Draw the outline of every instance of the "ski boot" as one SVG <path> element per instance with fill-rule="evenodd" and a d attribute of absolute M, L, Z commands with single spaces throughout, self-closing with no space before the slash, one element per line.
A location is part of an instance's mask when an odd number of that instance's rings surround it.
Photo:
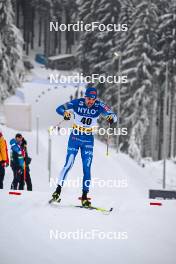
<path fill-rule="evenodd" d="M 55 192 L 52 194 L 52 201 L 56 202 L 60 202 L 61 198 L 60 200 L 61 187 L 62 186 L 58 185 Z"/>
<path fill-rule="evenodd" d="M 91 205 L 91 203 L 87 197 L 87 192 L 84 192 L 83 190 L 82 199 L 81 197 L 81 202 L 83 207 L 90 207 Z"/>

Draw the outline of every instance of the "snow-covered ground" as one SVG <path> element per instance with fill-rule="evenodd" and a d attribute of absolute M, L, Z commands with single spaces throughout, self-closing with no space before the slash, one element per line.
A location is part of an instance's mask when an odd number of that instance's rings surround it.
<path fill-rule="evenodd" d="M 54 264 L 59 262 L 66 263 L 77 263 L 82 260 L 86 263 L 116 263 L 118 262 L 127 264 L 150 263 L 157 263 L 155 262 L 174 264 L 176 260 L 175 250 L 176 242 L 174 233 L 176 217 L 175 209 L 176 201 L 162 201 L 162 207 L 153 207 L 149 205 L 148 192 L 148 188 L 160 187 L 160 183 L 155 180 L 160 168 L 155 167 L 155 175 L 151 175 L 151 165 L 144 168 L 139 167 L 136 163 L 127 156 L 123 154 L 117 154 L 111 149 L 109 158 L 105 154 L 105 145 L 96 140 L 95 149 L 95 155 L 92 169 L 92 173 L 94 184 L 91 189 L 90 195 L 94 205 L 105 207 L 109 208 L 113 206 L 115 210 L 109 215 L 104 215 L 99 212 L 67 207 L 67 205 L 76 204 L 80 204 L 77 198 L 81 193 L 81 186 L 74 187 L 74 182 L 77 178 L 81 181 L 82 175 L 81 160 L 79 154 L 72 170 L 69 174 L 68 178 L 73 187 L 66 186 L 63 191 L 62 200 L 62 206 L 57 208 L 49 206 L 47 202 L 55 188 L 54 184 L 49 186 L 47 164 L 47 133 L 40 131 L 40 153 L 38 157 L 35 153 L 35 133 L 27 132 L 23 133 L 28 140 L 29 152 L 33 158 L 31 166 L 31 172 L 34 190 L 32 193 L 24 191 L 21 196 L 11 196 L 8 194 L 9 188 L 12 178 L 12 172 L 8 167 L 4 183 L 6 188 L 0 192 L 1 198 L 0 206 L 1 216 L 0 220 L 1 232 L 0 240 L 1 248 L 1 260 L 3 264 L 16 263 L 50 263 Z M 66 150 L 67 137 L 59 136 L 52 137 L 52 181 L 53 183 L 58 173 L 64 162 Z M 94 232 L 94 229 L 97 235 L 91 239 L 60 239 L 59 237 L 50 237 L 52 231 L 56 236 L 57 232 L 74 232 L 78 234 L 88 232 Z M 106 235 L 110 232 L 116 232 L 118 236 L 123 238 L 125 233 L 125 239 L 100 239 L 97 237 L 100 231 Z M 103 184 L 102 180 L 108 185 L 108 180 L 112 180 L 116 183 L 116 187 L 112 188 L 98 186 Z M 8 140 L 16 131 L 9 129 L 3 128 Z"/>
<path fill-rule="evenodd" d="M 48 141 L 47 126 L 59 120 L 55 112 L 56 105 L 64 102 L 70 97 L 70 91 L 66 92 L 66 88 L 61 87 L 60 92 L 56 89 L 46 96 L 43 96 L 40 103 L 36 104 L 36 96 L 47 89 L 49 85 L 34 81 L 34 74 L 30 82 L 24 84 L 25 97 L 33 105 L 33 116 L 34 120 L 37 115 L 41 115 L 42 125 L 39 135 L 39 155 L 36 154 L 36 134 L 35 129 L 31 132 L 23 132 L 23 136 L 27 139 L 29 154 L 32 158 L 31 171 L 33 186 L 33 192 L 23 191 L 21 196 L 13 196 L 8 194 L 12 178 L 11 168 L 7 168 L 4 184 L 4 190 L 0 190 L 0 226 L 1 230 L 0 241 L 0 263 L 4 264 L 17 263 L 55 264 L 60 263 L 68 264 L 73 263 L 92 263 L 148 264 L 153 264 L 157 262 L 161 264 L 176 264 L 175 250 L 176 246 L 175 232 L 176 212 L 176 200 L 162 201 L 162 206 L 151 206 L 147 191 L 151 188 L 161 188 L 162 180 L 162 162 L 148 162 L 144 169 L 138 165 L 126 155 L 121 153 L 117 154 L 114 149 L 110 149 L 110 155 L 106 157 L 106 146 L 97 140 L 95 142 L 94 160 L 92 166 L 92 179 L 95 184 L 91 188 L 92 205 L 108 208 L 112 207 L 115 209 L 108 215 L 104 215 L 100 212 L 71 207 L 67 205 L 80 204 L 78 198 L 81 193 L 81 184 L 74 186 L 74 182 L 81 182 L 82 176 L 82 165 L 80 155 L 77 156 L 74 166 L 68 176 L 71 185 L 66 185 L 63 189 L 61 207 L 50 206 L 48 202 L 55 187 L 54 183 L 64 163 L 65 159 L 68 136 L 52 136 L 52 178 L 50 187 L 48 176 Z M 175 164 L 169 160 L 167 164 L 167 188 L 172 189 L 176 187 L 174 176 Z M 1 127 L 8 142 L 18 132 L 2 125 Z M 108 237 L 111 231 L 116 235 L 116 239 L 108 238 L 102 239 L 103 236 Z M 46 72 L 35 78 L 39 80 L 46 80 Z M 110 180 L 114 183 L 114 187 L 108 185 Z M 85 238 L 86 232 L 90 232 L 89 237 Z M 80 235 L 78 240 L 75 234 Z M 69 232 L 72 232 L 69 239 Z"/>

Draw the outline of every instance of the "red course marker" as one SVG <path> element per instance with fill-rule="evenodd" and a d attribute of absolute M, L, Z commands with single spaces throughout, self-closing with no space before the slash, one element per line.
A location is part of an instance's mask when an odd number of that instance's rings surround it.
<path fill-rule="evenodd" d="M 154 205 L 161 206 L 163 204 L 160 202 L 150 202 L 150 205 Z"/>
<path fill-rule="evenodd" d="M 21 195 L 21 193 L 19 192 L 9 192 L 9 195 Z"/>

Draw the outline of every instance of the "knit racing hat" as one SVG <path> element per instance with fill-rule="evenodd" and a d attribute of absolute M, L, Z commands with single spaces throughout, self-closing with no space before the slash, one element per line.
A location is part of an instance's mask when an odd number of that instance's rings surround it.
<path fill-rule="evenodd" d="M 97 89 L 93 87 L 89 87 L 86 89 L 85 96 L 86 97 L 87 97 L 95 99 L 97 98 Z"/>

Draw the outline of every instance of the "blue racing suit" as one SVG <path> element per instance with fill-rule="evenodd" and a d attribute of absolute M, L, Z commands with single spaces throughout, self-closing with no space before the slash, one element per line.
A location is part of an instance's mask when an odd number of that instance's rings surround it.
<path fill-rule="evenodd" d="M 74 161 L 79 149 L 80 148 L 83 167 L 83 186 L 82 188 L 84 192 L 89 192 L 89 188 L 91 179 L 91 167 L 93 155 L 94 139 L 93 132 L 95 127 L 97 127 L 97 120 L 100 115 L 107 117 L 111 115 L 115 123 L 117 120 L 117 116 L 111 110 L 108 105 L 98 100 L 96 100 L 95 104 L 90 108 L 86 106 L 84 97 L 79 99 L 76 99 L 58 107 L 56 110 L 57 114 L 64 115 L 64 112 L 68 110 L 72 110 L 74 114 L 74 122 L 73 129 L 70 135 L 68 143 L 67 151 L 67 155 L 65 164 L 59 176 L 58 183 L 59 185 L 63 186 L 64 181 L 66 178 L 67 174 L 73 165 Z"/>

